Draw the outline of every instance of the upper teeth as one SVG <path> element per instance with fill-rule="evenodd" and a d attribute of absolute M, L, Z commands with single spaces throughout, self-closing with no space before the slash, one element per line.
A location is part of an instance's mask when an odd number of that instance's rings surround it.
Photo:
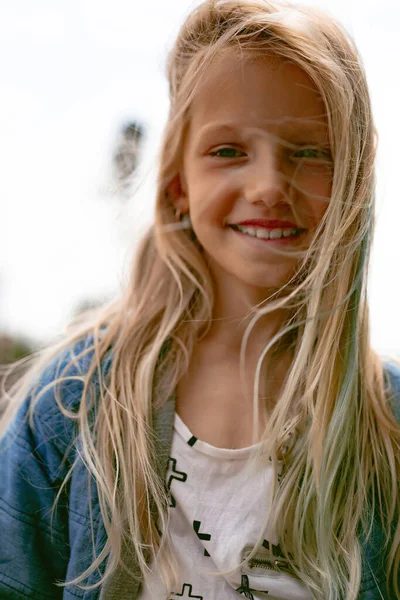
<path fill-rule="evenodd" d="M 295 228 L 283 228 L 285 229 L 277 228 L 272 229 L 262 228 L 256 228 L 236 225 L 237 228 L 242 232 L 252 236 L 264 239 L 278 239 L 284 237 L 288 237 L 296 234 L 298 230 Z"/>

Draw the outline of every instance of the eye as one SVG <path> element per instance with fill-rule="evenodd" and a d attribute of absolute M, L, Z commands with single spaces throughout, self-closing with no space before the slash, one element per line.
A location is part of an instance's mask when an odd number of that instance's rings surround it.
<path fill-rule="evenodd" d="M 239 153 L 239 151 L 242 155 L 245 154 L 238 149 L 233 147 L 223 147 L 219 149 L 210 153 L 211 156 L 217 156 L 221 158 L 235 158 L 234 153 Z M 226 154 L 222 156 L 218 153 L 222 153 L 221 152 Z"/>
<path fill-rule="evenodd" d="M 292 155 L 296 158 L 301 158 L 322 159 L 328 161 L 332 159 L 330 152 L 316 148 L 312 148 L 309 147 L 305 148 L 301 148 Z"/>

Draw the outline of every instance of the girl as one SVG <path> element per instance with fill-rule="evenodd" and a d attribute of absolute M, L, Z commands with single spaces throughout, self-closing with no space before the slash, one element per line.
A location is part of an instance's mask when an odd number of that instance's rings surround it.
<path fill-rule="evenodd" d="M 235 599 L 399 599 L 399 471 L 400 368 L 383 363 L 370 346 L 366 283 L 374 216 L 374 167 L 376 136 L 364 71 L 353 41 L 334 20 L 318 11 L 267 0 L 206 0 L 190 14 L 180 31 L 168 62 L 171 105 L 160 158 L 155 222 L 143 237 L 126 291 L 110 305 L 75 325 L 67 339 L 38 356 L 16 389 L 9 411 L 20 405 L 14 417 L 6 416 L 1 444 L 0 512 L 2 539 L 0 554 L 0 597 L 6 599 Z"/>

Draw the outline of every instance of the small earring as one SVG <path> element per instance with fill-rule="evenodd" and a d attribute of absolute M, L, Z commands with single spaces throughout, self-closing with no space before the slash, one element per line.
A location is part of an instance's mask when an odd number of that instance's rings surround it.
<path fill-rule="evenodd" d="M 180 229 L 189 230 L 190 239 L 194 242 L 198 242 L 197 237 L 193 229 L 191 221 L 190 213 L 188 213 L 184 214 L 184 219 L 181 218 L 182 214 L 180 210 L 179 209 L 175 209 L 175 218 L 176 222 L 180 222 L 182 226 L 176 228 Z"/>

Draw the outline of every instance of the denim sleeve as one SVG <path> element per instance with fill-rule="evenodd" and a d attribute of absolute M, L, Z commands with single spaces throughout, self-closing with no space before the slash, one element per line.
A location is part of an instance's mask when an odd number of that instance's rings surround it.
<path fill-rule="evenodd" d="M 73 411 L 79 407 L 83 384 L 76 376 L 83 373 L 87 365 L 74 363 L 66 374 L 64 368 L 71 363 L 71 357 L 90 345 L 90 340 L 84 340 L 73 348 L 69 348 L 55 358 L 39 376 L 32 389 L 42 392 L 35 407 L 32 427 L 28 415 L 31 398 L 29 394 L 0 440 L 0 599 L 5 600 L 29 599 L 36 600 L 57 600 L 63 598 L 64 589 L 55 583 L 65 581 L 70 558 L 69 483 L 65 488 L 54 510 L 54 501 L 74 458 L 74 421 L 65 417 L 58 406 L 52 382 L 62 374 L 72 377 L 60 386 L 60 397 L 64 406 Z M 87 354 L 86 361 L 91 358 Z"/>
<path fill-rule="evenodd" d="M 87 484 L 87 472 L 83 464 L 77 460 L 75 420 L 66 417 L 61 411 L 56 398 L 53 382 L 60 377 L 67 377 L 59 387 L 59 397 L 64 407 L 73 412 L 77 411 L 81 402 L 85 374 L 92 357 L 93 337 L 87 336 L 62 352 L 46 367 L 32 386 L 40 395 L 34 409 L 32 427 L 28 417 L 31 400 L 29 394 L 0 440 L 0 600 L 59 600 L 69 598 L 84 598 L 88 600 L 97 597 L 97 592 L 79 590 L 73 586 L 59 587 L 57 583 L 64 583 L 74 578 L 88 567 L 93 559 L 92 550 L 87 540 L 91 540 L 92 531 L 86 494 Z M 104 533 L 97 498 L 92 511 L 98 526 L 97 538 L 100 548 L 104 543 Z M 53 511 L 55 500 L 64 480 L 72 465 L 74 469 Z M 111 353 L 102 366 L 105 374 L 111 363 Z M 96 372 L 91 383 L 98 389 L 98 376 Z M 92 577 L 90 583 L 94 583 L 96 577 Z"/>
<path fill-rule="evenodd" d="M 55 586 L 56 582 L 64 580 L 69 554 L 65 496 L 62 497 L 58 508 L 52 518 L 53 503 L 63 475 L 61 465 L 62 459 L 56 446 L 51 443 L 51 433 L 47 431 L 49 423 L 45 418 L 40 425 L 33 429 L 29 425 L 27 414 L 29 403 L 27 398 L 0 441 L 0 598 L 7 600 L 27 599 L 44 600 L 56 600 L 62 597 L 62 588 Z"/>

